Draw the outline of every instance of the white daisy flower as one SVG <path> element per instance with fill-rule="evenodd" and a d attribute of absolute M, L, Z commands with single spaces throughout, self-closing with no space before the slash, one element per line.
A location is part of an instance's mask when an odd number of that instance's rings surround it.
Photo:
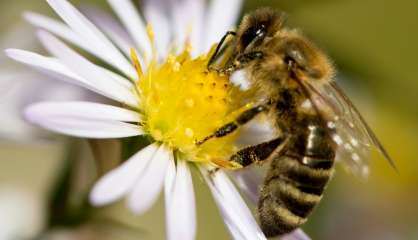
<path fill-rule="evenodd" d="M 34 13 L 26 13 L 24 18 L 40 29 L 37 36 L 53 57 L 16 49 L 5 50 L 8 56 L 65 81 L 78 85 L 120 103 L 118 106 L 84 101 L 60 102 L 45 102 L 34 104 L 25 111 L 26 118 L 31 122 L 53 131 L 77 137 L 101 139 L 130 137 L 144 135 L 148 136 L 151 143 L 100 179 L 92 190 L 90 198 L 94 205 L 101 206 L 126 198 L 129 207 L 133 212 L 141 214 L 152 206 L 162 190 L 166 199 L 167 239 L 194 239 L 196 235 L 196 209 L 190 167 L 197 166 L 210 188 L 226 224 L 234 239 L 266 239 L 251 212 L 224 171 L 210 172 L 214 167 L 235 168 L 224 161 L 235 150 L 234 145 L 237 134 L 214 140 L 197 148 L 195 141 L 209 135 L 218 127 L 230 121 L 249 106 L 237 107 L 234 101 L 239 98 L 239 94 L 226 78 L 213 73 L 206 73 L 206 66 L 214 45 L 227 30 L 232 29 L 237 19 L 242 0 L 212 0 L 207 7 L 205 0 L 144 0 L 144 21 L 130 0 L 107 0 L 121 23 L 102 13 L 89 20 L 66 0 L 46 0 L 65 23 Z M 110 67 L 106 68 L 89 60 L 68 45 L 78 47 Z"/>
<path fill-rule="evenodd" d="M 89 99 L 93 97 L 91 93 L 76 86 L 45 78 L 45 76 L 25 67 L 17 65 L 4 55 L 0 55 L 0 112 L 2 112 L 2 118 L 0 118 L 0 139 L 10 141 L 21 143 L 26 143 L 35 138 L 49 136 L 50 134 L 46 135 L 46 131 L 40 131 L 23 120 L 21 116 L 22 110 L 30 103 L 35 101 L 48 100 L 64 101 L 80 99 Z M 0 49 L 5 49 L 6 47 L 23 48 L 36 48 L 37 42 L 35 36 L 26 34 L 31 31 L 30 26 L 19 22 L 11 26 L 2 33 L 0 40 Z"/>

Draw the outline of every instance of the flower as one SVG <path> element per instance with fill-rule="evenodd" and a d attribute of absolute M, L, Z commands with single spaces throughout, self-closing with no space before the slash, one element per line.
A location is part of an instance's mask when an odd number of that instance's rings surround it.
<path fill-rule="evenodd" d="M 131 210 L 139 214 L 150 208 L 163 189 L 165 198 L 168 239 L 194 239 L 196 234 L 196 221 L 195 202 L 190 167 L 196 165 L 212 191 L 215 200 L 234 239 L 265 239 L 251 212 L 224 171 L 211 172 L 214 165 L 230 168 L 236 167 L 221 160 L 233 152 L 236 135 L 214 140 L 200 147 L 196 147 L 195 140 L 207 136 L 215 129 L 232 119 L 251 105 L 245 104 L 238 108 L 239 93 L 225 78 L 214 73 L 207 73 L 205 68 L 211 54 L 211 46 L 216 43 L 227 30 L 231 29 L 237 18 L 241 4 L 240 0 L 221 1 L 213 0 L 207 11 L 203 0 L 168 1 L 158 0 L 144 2 L 144 16 L 150 24 L 146 25 L 130 0 L 107 0 L 124 27 L 106 15 L 96 15 L 90 21 L 66 0 L 46 0 L 66 24 L 35 13 L 25 13 L 26 19 L 39 28 L 38 36 L 43 45 L 54 57 L 48 57 L 18 49 L 5 50 L 8 56 L 18 61 L 104 96 L 118 103 L 113 105 L 86 101 L 58 102 L 43 102 L 34 104 L 26 109 L 25 116 L 31 122 L 53 131 L 77 137 L 102 139 L 147 136 L 150 140 L 150 144 L 133 155 L 120 166 L 108 173 L 97 182 L 91 193 L 90 200 L 95 206 L 102 206 L 126 197 Z M 69 47 L 68 43 L 81 49 L 94 58 L 95 63 Z"/>
<path fill-rule="evenodd" d="M 64 83 L 49 79 L 29 69 L 17 65 L 12 62 L 5 55 L 0 55 L 0 92 L 1 96 L 0 109 L 2 116 L 0 120 L 0 139 L 5 139 L 9 141 L 15 141 L 19 143 L 28 143 L 28 139 L 32 139 L 36 137 L 46 137 L 46 131 L 40 131 L 31 126 L 21 118 L 21 111 L 30 103 L 46 99 L 59 101 L 92 98 L 91 94 L 81 88 Z M 0 42 L 0 48 L 3 49 L 7 47 L 24 48 L 33 48 L 37 45 L 35 36 L 27 36 L 27 32 L 31 30 L 29 26 L 19 23 L 11 26 L 3 33 Z"/>

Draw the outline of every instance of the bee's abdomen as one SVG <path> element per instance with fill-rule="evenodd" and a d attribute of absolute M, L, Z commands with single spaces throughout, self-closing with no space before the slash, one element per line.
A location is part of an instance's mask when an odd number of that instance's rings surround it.
<path fill-rule="evenodd" d="M 262 229 L 266 236 L 270 237 L 288 233 L 297 228 L 304 223 L 311 212 L 321 199 L 324 190 L 333 172 L 334 155 L 334 150 L 331 143 L 326 147 L 327 143 L 321 143 L 321 141 L 328 141 L 328 138 L 318 139 L 315 145 L 310 144 L 310 147 L 322 145 L 324 147 L 321 152 L 310 149 L 302 152 L 296 152 L 294 146 L 289 146 L 290 148 L 285 154 L 272 159 L 271 165 L 267 175 L 264 181 L 264 185 L 261 191 L 259 202 L 259 216 Z M 316 155 L 309 155 L 314 152 Z M 294 142 L 295 146 L 298 143 Z"/>

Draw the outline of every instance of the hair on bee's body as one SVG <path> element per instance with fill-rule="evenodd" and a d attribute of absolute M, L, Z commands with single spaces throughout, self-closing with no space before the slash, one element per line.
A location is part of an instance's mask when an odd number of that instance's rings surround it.
<path fill-rule="evenodd" d="M 232 155 L 230 161 L 238 163 L 245 167 L 253 163 L 269 160 L 270 166 L 261 189 L 258 204 L 258 214 L 262 230 L 268 238 L 291 232 L 305 223 L 309 215 L 321 199 L 324 190 L 334 171 L 334 163 L 338 146 L 334 138 L 338 135 L 335 123 L 338 119 L 332 109 L 334 105 L 326 106 L 317 103 L 322 96 L 319 92 L 322 87 L 329 85 L 334 93 L 341 94 L 332 81 L 334 69 L 327 56 L 298 31 L 284 28 L 284 14 L 266 7 L 245 15 L 230 46 L 231 50 L 225 65 L 216 70 L 228 75 L 240 69 L 244 70 L 252 86 L 256 89 L 257 97 L 262 103 L 243 113 L 234 121 L 220 128 L 212 135 L 197 143 L 201 144 L 213 137 L 224 137 L 262 112 L 267 114 L 279 136 L 270 141 L 247 147 Z M 386 153 L 368 127 L 362 120 L 373 144 L 382 152 Z M 341 101 L 348 102 L 344 95 Z M 349 101 L 350 111 L 352 106 Z"/>
<path fill-rule="evenodd" d="M 260 161 L 270 160 L 270 166 L 261 189 L 258 207 L 258 212 L 262 230 L 269 237 L 287 233 L 297 228 L 306 221 L 308 216 L 321 199 L 323 191 L 333 172 L 336 145 L 332 140 L 323 115 L 319 116 L 312 106 L 305 107 L 304 103 L 309 102 L 309 97 L 301 87 L 300 82 L 314 79 L 316 81 L 328 81 L 333 76 L 333 68 L 323 53 L 307 40 L 296 30 L 288 30 L 283 27 L 284 17 L 282 13 L 267 8 L 263 8 L 246 15 L 239 27 L 232 45 L 232 51 L 226 64 L 220 71 L 229 74 L 239 69 L 243 69 L 246 73 L 252 86 L 257 89 L 258 98 L 262 99 L 266 102 L 259 111 L 249 111 L 248 116 L 237 119 L 237 125 L 245 124 L 250 118 L 261 112 L 267 113 L 277 132 L 281 132 L 280 136 L 272 141 L 243 149 L 230 158 L 244 166 Z M 228 133 L 231 129 L 223 128 L 215 136 L 219 137 Z"/>
<path fill-rule="evenodd" d="M 327 128 L 326 116 L 318 114 L 311 105 L 303 106 L 309 100 L 298 82 L 301 76 L 296 76 L 296 72 L 288 72 L 284 57 L 278 56 L 278 53 L 283 54 L 284 48 L 288 44 L 284 42 L 279 43 L 274 38 L 266 47 L 272 53 L 267 55 L 261 62 L 254 61 L 254 65 L 247 67 L 248 75 L 262 94 L 266 94 L 273 103 L 268 113 L 274 124 L 288 139 L 286 144 L 281 151 L 269 156 L 271 163 L 261 191 L 258 207 L 259 219 L 264 233 L 268 236 L 275 236 L 290 232 L 306 222 L 308 216 L 321 199 L 324 190 L 332 174 L 337 145 L 333 142 L 331 130 Z M 295 41 L 294 36 L 283 41 Z"/>

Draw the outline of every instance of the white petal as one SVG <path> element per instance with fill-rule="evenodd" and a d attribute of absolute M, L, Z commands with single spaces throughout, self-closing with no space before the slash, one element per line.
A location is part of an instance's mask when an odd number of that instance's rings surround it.
<path fill-rule="evenodd" d="M 29 12 L 24 13 L 24 17 L 28 22 L 37 27 L 42 28 L 54 34 L 87 51 L 94 54 L 95 51 L 88 45 L 86 41 L 84 41 L 71 29 L 66 25 L 54 19 L 44 16 L 40 14 Z"/>
<path fill-rule="evenodd" d="M 79 37 L 89 45 L 96 53 L 101 52 L 100 56 L 106 61 L 110 63 L 128 76 L 132 78 L 136 78 L 136 72 L 132 65 L 127 60 L 121 53 L 102 32 L 98 29 L 73 6 L 66 0 L 46 0 L 49 4 L 54 10 L 70 27 L 73 31 L 77 33 Z"/>
<path fill-rule="evenodd" d="M 107 57 L 103 55 L 103 51 L 95 46 L 91 46 L 88 41 L 84 41 L 79 35 L 66 25 L 54 19 L 35 13 L 30 12 L 26 12 L 24 15 L 25 19 L 33 25 L 46 30 L 58 36 L 83 49 L 106 62 L 111 65 L 115 64 L 111 61 L 107 61 Z M 130 56 L 130 47 L 134 46 L 128 43 L 125 39 L 118 35 L 111 27 L 112 26 L 109 21 L 104 21 L 107 19 L 101 19 L 100 24 L 102 25 L 106 24 L 107 28 L 104 29 L 111 39 L 117 44 L 119 48 L 125 52 L 126 56 Z"/>
<path fill-rule="evenodd" d="M 171 24 L 170 20 L 167 15 L 168 15 L 167 2 L 166 0 L 147 0 L 143 2 L 144 14 L 148 24 L 151 24 L 154 30 L 155 34 L 155 42 L 159 57 L 161 58 L 166 57 L 168 53 L 171 34 L 170 28 Z"/>
<path fill-rule="evenodd" d="M 216 202 L 221 211 L 225 222 L 234 238 L 243 239 L 266 239 L 258 225 L 244 201 L 226 175 L 220 171 L 210 174 L 206 168 L 202 167 L 200 169 L 207 183 L 210 188 Z"/>
<path fill-rule="evenodd" d="M 26 115 L 29 120 L 37 124 L 42 127 L 50 130 L 55 132 L 80 138 L 103 139 L 123 138 L 128 137 L 143 135 L 144 133 L 138 126 L 121 122 L 113 121 L 87 121 L 75 119 L 51 120 L 46 120 L 41 118 L 35 119 Z"/>
<path fill-rule="evenodd" d="M 74 101 L 70 102 L 48 102 L 33 104 L 30 110 L 36 112 L 41 112 L 45 117 L 56 118 L 62 118 L 66 117 L 90 120 L 116 121 L 131 122 L 139 122 L 141 118 L 140 114 L 136 112 L 126 109 L 109 105 L 97 103 L 89 102 Z"/>
<path fill-rule="evenodd" d="M 38 70 L 53 77 L 58 78 L 69 83 L 78 85 L 100 94 L 106 96 L 106 94 L 96 88 L 96 84 L 90 82 L 81 77 L 69 69 L 58 60 L 55 58 L 47 57 L 31 52 L 23 50 L 15 49 L 6 49 L 5 52 L 7 56 L 17 61 L 33 67 Z M 133 87 L 133 84 L 123 77 L 108 70 L 99 66 L 95 66 L 101 71 L 104 71 L 110 77 L 120 85 L 128 89 Z M 112 96 L 108 96 L 106 97 L 112 98 Z"/>
<path fill-rule="evenodd" d="M 204 1 L 200 0 L 191 0 L 190 2 L 189 0 L 191 10 L 192 8 L 192 12 L 193 10 L 191 20 L 192 21 L 191 28 L 192 33 L 191 31 L 190 41 L 192 45 L 193 49 L 192 53 L 195 57 L 202 53 L 203 49 L 203 32 L 206 31 L 204 24 L 204 10 L 205 6 Z"/>
<path fill-rule="evenodd" d="M 108 0 L 108 2 L 118 16 L 129 32 L 136 43 L 142 54 L 141 55 L 145 56 L 145 59 L 151 57 L 152 51 L 151 44 L 147 34 L 146 28 L 144 23 L 136 9 L 131 0 Z"/>
<path fill-rule="evenodd" d="M 239 214 L 236 213 L 234 209 L 227 205 L 223 196 L 213 187 L 211 187 L 211 190 L 217 205 L 220 208 L 221 214 L 226 225 L 227 225 L 228 229 L 233 237 L 233 239 L 242 239 L 244 240 L 249 239 L 253 239 L 254 235 L 251 231 L 250 229 L 243 229 L 251 226 L 246 226 L 245 224 L 240 218 Z"/>
<path fill-rule="evenodd" d="M 134 186 L 137 180 L 143 173 L 145 169 L 149 164 L 154 154 L 158 149 L 158 145 L 152 144 L 142 150 L 134 155 L 120 166 L 113 170 L 108 173 L 99 180 L 95 185 L 92 190 L 90 194 L 90 201 L 93 205 L 98 206 L 102 206 L 113 202 L 121 198 L 125 195 L 129 193 Z"/>
<path fill-rule="evenodd" d="M 41 41 L 47 49 L 72 71 L 75 72 L 88 81 L 91 86 L 93 86 L 101 92 L 120 102 L 134 107 L 138 107 L 138 99 L 135 95 L 132 89 L 127 88 L 123 86 L 106 72 L 80 55 L 76 52 L 67 46 L 61 41 L 49 33 L 41 31 L 38 35 Z"/>
<path fill-rule="evenodd" d="M 167 168 L 166 177 L 165 175 L 164 189 L 165 201 L 167 205 L 167 202 L 171 202 L 171 200 L 170 198 L 172 195 L 173 190 L 176 177 L 176 165 L 174 159 L 171 159 L 171 161 L 169 161 Z"/>
<path fill-rule="evenodd" d="M 255 220 L 251 212 L 241 197 L 239 193 L 236 188 L 224 172 L 219 171 L 215 173 L 212 179 L 216 188 L 220 191 L 224 198 L 229 199 L 234 207 L 241 217 L 248 225 L 257 226 L 257 228 L 254 228 L 255 232 L 258 232 L 258 237 L 264 237 Z"/>
<path fill-rule="evenodd" d="M 252 204 L 256 205 L 258 201 L 259 191 L 259 187 L 262 181 L 262 179 L 254 169 L 245 169 L 241 170 L 233 171 L 232 175 L 233 175 L 238 186 L 249 200 L 250 200 Z"/>
<path fill-rule="evenodd" d="M 123 76 L 116 73 L 105 68 L 100 66 L 94 65 L 94 67 L 97 67 L 98 71 L 104 72 L 106 74 L 114 81 L 118 84 L 126 88 L 131 90 L 134 87 L 133 82 L 124 77 Z"/>
<path fill-rule="evenodd" d="M 164 191 L 166 214 L 166 231 L 168 233 L 174 231 L 170 228 L 174 227 L 170 223 L 169 219 L 171 219 L 171 214 L 168 210 L 172 201 L 172 199 L 176 177 L 176 170 L 177 172 L 176 165 L 174 159 L 173 159 L 169 161 L 167 168 L 167 170 L 164 183 Z"/>
<path fill-rule="evenodd" d="M 166 187 L 166 212 L 167 216 L 166 220 L 167 224 L 167 239 L 172 240 L 180 239 L 189 240 L 195 239 L 196 231 L 196 215 L 194 191 L 190 171 L 186 161 L 180 160 L 177 166 L 177 173 L 174 181 L 168 180 Z"/>
<path fill-rule="evenodd" d="M 5 52 L 7 56 L 19 62 L 26 64 L 35 68 L 43 72 L 52 73 L 53 76 L 57 76 L 67 82 L 74 84 L 80 85 L 86 88 L 90 89 L 86 81 L 71 71 L 65 66 L 58 61 L 57 59 L 43 56 L 32 52 L 16 49 L 6 49 Z"/>
<path fill-rule="evenodd" d="M 112 16 L 106 12 L 100 9 L 91 7 L 91 8 L 82 9 L 82 12 L 90 19 L 91 19 L 94 24 L 99 27 L 120 50 L 128 57 L 130 57 L 130 49 L 135 46 L 133 41 L 129 34 L 121 24 Z"/>
<path fill-rule="evenodd" d="M 253 169 L 246 169 L 244 170 L 234 171 L 233 175 L 239 187 L 250 200 L 255 206 L 258 201 L 259 189 L 260 183 L 261 185 L 262 180 L 261 176 Z M 290 233 L 274 239 L 287 240 L 310 240 L 310 238 L 304 233 L 302 229 L 298 229 Z"/>
<path fill-rule="evenodd" d="M 202 49 L 203 31 L 207 31 L 203 25 L 204 11 L 204 1 L 200 0 L 181 0 L 179 1 L 173 1 L 172 12 L 173 10 L 173 28 L 175 31 L 175 41 L 178 46 L 180 51 L 184 45 L 186 40 L 190 40 L 193 48 L 193 55 L 197 55 Z"/>
<path fill-rule="evenodd" d="M 311 240 L 311 238 L 305 234 L 303 230 L 299 228 L 299 229 L 296 230 L 290 233 L 280 237 L 280 240 Z"/>
<path fill-rule="evenodd" d="M 39 103 L 28 106 L 24 113 L 27 120 L 31 122 L 53 131 L 77 137 L 92 138 L 117 138 L 135 136 L 144 134 L 139 126 L 114 120 L 118 118 L 131 119 L 135 118 L 132 116 L 126 116 L 130 114 L 113 107 L 109 108 L 102 106 L 97 110 L 107 110 L 97 114 L 88 116 L 89 114 L 87 104 L 78 110 L 70 108 L 68 111 L 59 107 L 61 103 Z M 75 105 L 64 104 L 63 107 L 68 106 L 74 107 Z M 97 113 L 99 111 L 90 109 L 93 113 Z"/>
<path fill-rule="evenodd" d="M 223 35 L 229 30 L 233 30 L 239 16 L 242 4 L 242 0 L 227 0 L 229 1 L 221 0 L 212 0 L 207 19 L 208 19 L 205 41 L 206 39 L 204 52 L 206 51 L 215 43 L 219 42 Z"/>
<path fill-rule="evenodd" d="M 158 150 L 154 155 L 149 165 L 145 170 L 143 175 L 138 179 L 132 191 L 129 195 L 128 200 L 128 204 L 131 210 L 137 214 L 142 214 L 147 210 L 154 204 L 158 197 L 163 187 L 164 180 L 167 168 L 169 161 L 173 161 L 172 151 L 170 151 L 166 146 L 161 146 Z"/>
<path fill-rule="evenodd" d="M 246 146 L 258 144 L 258 143 L 263 142 L 269 141 L 275 138 L 275 134 L 274 127 L 270 121 L 251 121 L 251 122 L 245 125 L 241 130 L 240 136 L 237 140 L 237 145 L 240 147 L 244 147 Z"/>

